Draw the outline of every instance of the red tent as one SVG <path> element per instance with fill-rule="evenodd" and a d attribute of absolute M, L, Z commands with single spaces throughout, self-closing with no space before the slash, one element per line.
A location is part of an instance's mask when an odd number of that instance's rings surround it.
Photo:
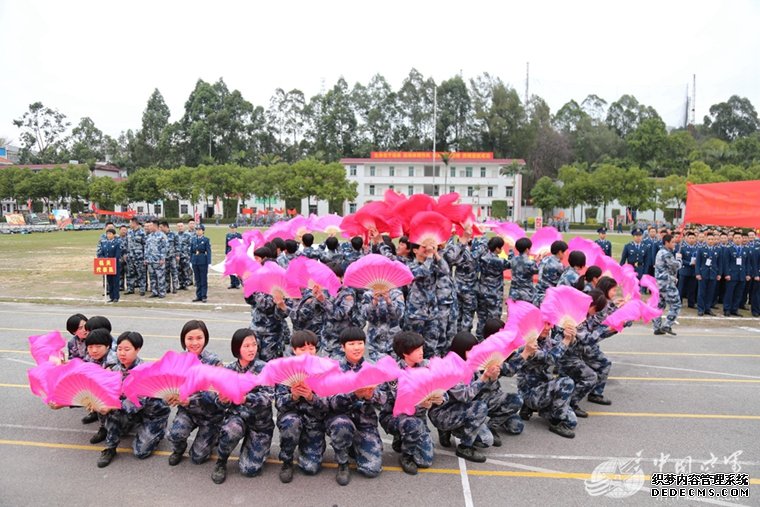
<path fill-rule="evenodd" d="M 760 226 L 760 180 L 705 184 L 688 184 L 684 223 L 692 223 L 755 228 Z"/>

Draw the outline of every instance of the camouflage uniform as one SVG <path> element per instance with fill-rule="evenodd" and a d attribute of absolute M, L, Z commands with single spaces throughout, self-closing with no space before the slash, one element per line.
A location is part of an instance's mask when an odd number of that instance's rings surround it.
<path fill-rule="evenodd" d="M 179 289 L 185 288 L 192 284 L 193 276 L 190 260 L 190 241 L 192 237 L 189 232 L 185 231 L 181 233 L 176 233 L 177 241 L 176 243 L 177 253 L 179 256 L 178 267 Z"/>
<path fill-rule="evenodd" d="M 470 244 L 459 244 L 462 249 L 456 250 L 452 249 L 450 256 L 445 259 L 455 268 L 454 277 L 456 288 L 458 311 L 457 331 L 471 331 L 475 313 L 477 309 L 478 277 L 478 259 L 486 249 L 486 244 L 482 238 L 473 240 Z"/>
<path fill-rule="evenodd" d="M 146 235 L 142 228 L 134 230 L 130 229 L 128 232 L 128 239 L 127 244 L 128 248 L 127 265 L 128 269 L 127 282 L 127 291 L 133 293 L 136 287 L 142 295 L 146 288 L 146 276 L 145 255 L 144 251 L 146 240 Z"/>
<path fill-rule="evenodd" d="M 369 360 L 376 361 L 385 355 L 393 355 L 392 344 L 393 337 L 400 331 L 405 308 L 405 301 L 401 289 L 393 289 L 389 292 L 390 304 L 382 297 L 377 302 L 373 301 L 374 292 L 368 289 L 363 295 L 361 305 L 361 316 L 368 322 L 367 333 L 367 345 Z"/>
<path fill-rule="evenodd" d="M 528 254 L 524 253 L 513 258 L 511 268 L 512 272 L 509 293 L 509 298 L 514 301 L 525 301 L 532 303 L 535 296 L 535 288 L 533 282 L 533 276 L 538 274 L 539 270 L 536 262 L 529 258 Z"/>
<path fill-rule="evenodd" d="M 296 445 L 299 449 L 299 456 L 298 465 L 304 473 L 311 475 L 316 474 L 320 470 L 326 446 L 325 439 L 325 418 L 329 409 L 328 400 L 314 394 L 311 402 L 301 398 L 294 401 L 289 387 L 280 384 L 275 387 L 275 405 L 278 411 L 277 420 L 277 426 L 280 436 L 280 448 L 279 459 L 284 462 L 292 463 L 294 458 Z"/>
<path fill-rule="evenodd" d="M 69 360 L 76 358 L 84 360 L 87 356 L 87 347 L 84 339 L 79 339 L 76 335 L 69 340 L 67 345 L 68 359 Z"/>
<path fill-rule="evenodd" d="M 320 260 L 322 256 L 318 248 L 314 248 L 313 246 L 304 247 L 300 254 L 310 259 L 316 260 Z"/>
<path fill-rule="evenodd" d="M 346 268 L 351 264 L 356 261 L 360 259 L 364 254 L 363 250 L 356 251 L 358 250 L 354 249 L 350 242 L 345 242 L 341 244 L 341 248 L 343 256 L 343 267 Z"/>
<path fill-rule="evenodd" d="M 482 332 L 485 321 L 492 318 L 497 319 L 501 319 L 504 303 L 504 271 L 510 268 L 512 262 L 508 259 L 503 259 L 494 253 L 489 251 L 483 254 L 479 260 L 479 273 L 480 271 L 477 311 L 478 321 L 476 331 L 476 336 L 482 337 Z"/>
<path fill-rule="evenodd" d="M 320 246 L 319 259 L 322 263 L 328 264 L 337 263 L 344 266 L 344 258 L 342 250 L 340 247 L 335 250 L 331 250 L 323 246 Z"/>
<path fill-rule="evenodd" d="M 409 288 L 409 292 L 406 302 L 404 330 L 417 332 L 425 338 L 424 353 L 426 358 L 432 357 L 437 352 L 438 346 L 445 338 L 445 316 L 440 314 L 436 295 L 437 278 L 449 272 L 448 266 L 443 259 L 437 260 L 432 256 L 421 263 L 415 260 L 409 266 L 414 278 Z"/>
<path fill-rule="evenodd" d="M 349 326 L 364 327 L 360 314 L 360 310 L 355 289 L 343 285 L 335 297 L 328 295 L 322 304 L 325 312 L 325 320 L 321 340 L 321 349 L 327 357 L 341 357 L 343 353 L 339 341 L 339 337 L 341 332 Z"/>
<path fill-rule="evenodd" d="M 567 267 L 563 272 L 560 277 L 559 281 L 557 282 L 557 286 L 569 286 L 574 287 L 580 277 L 580 275 L 574 267 Z"/>
<path fill-rule="evenodd" d="M 226 415 L 226 405 L 220 401 L 215 393 L 208 391 L 203 391 L 190 396 L 188 405 L 178 407 L 168 438 L 173 452 L 183 453 L 187 447 L 187 440 L 191 432 L 197 427 L 198 430 L 190 451 L 190 456 L 193 463 L 200 464 L 207 460 L 216 444 L 220 426 Z M 215 354 L 204 349 L 199 358 L 201 363 L 216 366 L 221 366 L 221 362 Z"/>
<path fill-rule="evenodd" d="M 253 330 L 259 345 L 259 358 L 264 361 L 283 356 L 285 346 L 290 340 L 290 329 L 286 321 L 290 309 L 282 310 L 274 303 L 272 296 L 262 293 L 254 293 L 245 300 L 252 307 L 251 314 L 251 321 L 249 328 Z"/>
<path fill-rule="evenodd" d="M 524 428 L 524 424 L 518 413 L 523 404 L 523 400 L 519 393 L 508 393 L 502 390 L 500 382 L 497 380 L 485 382 L 483 387 L 476 397 L 476 399 L 485 403 L 488 407 L 489 427 L 496 428 L 503 426 L 509 434 L 521 434 Z M 525 363 L 524 359 L 517 352 L 501 365 L 500 376 L 514 376 Z"/>
<path fill-rule="evenodd" d="M 303 294 L 301 299 L 294 303 L 293 307 L 290 311 L 290 318 L 293 325 L 293 330 L 309 330 L 314 332 L 318 337 L 322 336 L 326 315 L 323 303 L 316 299 L 313 295 L 311 289 L 302 289 Z M 325 298 L 329 297 L 328 292 L 323 290 Z"/>
<path fill-rule="evenodd" d="M 663 248 L 658 251 L 655 263 L 655 276 L 660 294 L 660 298 L 658 308 L 664 311 L 667 305 L 670 309 L 664 325 L 661 316 L 653 319 L 653 327 L 656 332 L 665 327 L 670 328 L 678 316 L 682 304 L 680 296 L 678 292 L 676 279 L 678 271 L 681 266 L 681 262 L 676 259 L 672 250 Z"/>
<path fill-rule="evenodd" d="M 383 445 L 379 432 L 379 423 L 376 409 L 382 406 L 386 401 L 384 390 L 376 388 L 372 398 L 368 400 L 359 398 L 353 393 L 335 395 L 329 398 L 330 414 L 327 419 L 327 429 L 336 458 L 337 464 L 348 464 L 349 450 L 353 448 L 358 472 L 368 477 L 376 477 L 382 471 L 382 459 Z M 358 371 L 364 362 L 363 358 L 356 364 L 351 364 L 345 357 L 340 360 L 341 371 Z"/>
<path fill-rule="evenodd" d="M 396 398 L 397 380 L 385 384 L 381 387 L 386 397 L 386 401 L 380 410 L 379 421 L 385 432 L 399 439 L 401 443 L 401 451 L 403 455 L 411 456 L 417 465 L 425 468 L 431 466 L 434 456 L 434 446 L 426 420 L 427 410 L 418 406 L 416 412 L 412 417 L 404 414 L 394 417 L 392 413 Z M 398 363 L 401 369 L 409 368 L 402 358 Z M 414 367 L 423 367 L 428 365 L 428 361 L 424 360 Z M 444 403 L 449 397 L 444 393 Z"/>
<path fill-rule="evenodd" d="M 592 353 L 591 348 L 596 345 L 603 336 L 614 334 L 605 326 L 600 324 L 597 319 L 589 318 L 578 326 L 575 340 L 569 347 L 559 361 L 558 371 L 561 376 L 571 378 L 576 386 L 570 399 L 570 407 L 577 407 L 579 402 L 589 394 L 600 381 L 598 374 L 586 361 L 586 352 Z"/>
<path fill-rule="evenodd" d="M 535 306 L 539 307 L 543 299 L 548 288 L 556 286 L 564 270 L 564 267 L 559 259 L 553 255 L 549 255 L 541 260 L 539 267 L 539 278 L 533 303 Z"/>
<path fill-rule="evenodd" d="M 282 252 L 276 259 L 277 264 L 284 269 L 286 269 L 291 261 L 301 255 L 299 252 L 293 253 Z"/>
<path fill-rule="evenodd" d="M 259 474 L 270 451 L 274 427 L 274 422 L 272 408 L 272 402 L 274 391 L 272 387 L 260 386 L 254 388 L 247 394 L 244 402 L 240 405 L 230 404 L 227 415 L 222 424 L 219 435 L 218 454 L 220 460 L 225 462 L 242 438 L 243 442 L 240 452 L 239 468 L 242 475 L 250 477 Z M 250 372 L 254 374 L 259 374 L 266 363 L 257 359 L 248 364 L 244 369 L 237 360 L 227 365 L 227 368 L 240 373 Z"/>
<path fill-rule="evenodd" d="M 575 387 L 574 381 L 568 377 L 562 377 L 554 378 L 552 371 L 566 352 L 566 347 L 562 341 L 562 329 L 555 328 L 549 337 L 538 340 L 538 350 L 525 363 L 518 374 L 518 390 L 524 401 L 524 406 L 532 410 L 538 411 L 539 415 L 553 424 L 563 423 L 572 430 L 577 424 L 576 416 L 570 406 L 570 400 Z"/>
<path fill-rule="evenodd" d="M 105 447 L 109 449 L 116 449 L 120 441 L 122 435 L 133 429 L 135 433 L 132 447 L 134 455 L 141 460 L 150 456 L 164 437 L 171 409 L 166 402 L 157 398 L 140 397 L 140 408 L 122 396 L 122 408 L 110 411 L 106 414 L 104 424 L 106 431 Z M 122 382 L 128 375 L 130 370 L 142 363 L 139 356 L 127 370 L 120 362 L 111 369 L 122 373 Z"/>
<path fill-rule="evenodd" d="M 459 311 L 458 306 L 456 285 L 449 267 L 448 273 L 441 273 L 436 280 L 436 300 L 439 314 L 445 327 L 444 332 L 440 337 L 436 348 L 435 355 L 442 356 L 448 352 L 452 339 L 457 332 Z M 451 239 L 447 244 L 445 249 L 438 252 L 448 267 L 447 256 L 448 258 L 447 250 L 453 249 L 453 242 Z"/>
<path fill-rule="evenodd" d="M 170 284 L 171 292 L 175 294 L 180 286 L 179 279 L 179 263 L 177 259 L 178 254 L 178 242 L 177 233 L 170 231 L 165 234 L 167 241 L 167 251 L 165 265 L 165 279 L 168 284 Z"/>
<path fill-rule="evenodd" d="M 156 231 L 147 236 L 145 247 L 145 261 L 150 279 L 150 287 L 151 291 L 154 296 L 164 297 L 166 294 L 165 261 L 168 250 L 166 235 L 160 231 Z"/>
<path fill-rule="evenodd" d="M 465 447 L 473 447 L 476 439 L 489 447 L 493 442 L 493 436 L 487 425 L 488 417 L 488 407 L 486 403 L 476 399 L 482 390 L 485 384 L 476 374 L 470 384 L 460 383 L 447 391 L 448 401 L 440 405 L 431 407 L 428 412 L 428 416 L 433 425 L 441 431 L 451 432 L 461 440 L 461 445 Z"/>

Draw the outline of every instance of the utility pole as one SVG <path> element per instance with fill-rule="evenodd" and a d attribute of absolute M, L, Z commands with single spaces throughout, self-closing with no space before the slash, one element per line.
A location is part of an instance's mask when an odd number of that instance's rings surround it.
<path fill-rule="evenodd" d="M 525 88 L 525 92 L 524 105 L 527 106 L 529 99 L 529 62 L 526 62 L 526 73 Z"/>

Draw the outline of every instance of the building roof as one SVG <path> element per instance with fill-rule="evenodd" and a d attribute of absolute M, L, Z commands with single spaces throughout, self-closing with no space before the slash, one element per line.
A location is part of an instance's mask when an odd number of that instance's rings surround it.
<path fill-rule="evenodd" d="M 14 165 L 12 161 L 7 158 L 3 157 L 0 157 L 0 166 L 5 166 Z"/>
<path fill-rule="evenodd" d="M 37 171 L 47 169 L 84 166 L 89 168 L 88 164 L 71 164 L 67 163 L 51 164 L 13 164 L 10 160 L 0 157 L 0 166 L 8 166 L 31 169 L 33 171 Z M 109 164 L 96 164 L 93 170 L 104 171 L 120 174 L 121 170 L 117 167 Z M 9 164 L 4 164 L 4 161 L 8 161 Z"/>
<path fill-rule="evenodd" d="M 415 158 L 346 158 L 339 159 L 341 164 L 354 164 L 387 163 L 398 163 L 402 164 L 407 163 L 419 164 L 432 162 L 432 157 L 427 159 Z M 510 165 L 514 163 L 521 165 L 525 165 L 524 159 L 507 159 L 485 158 L 468 158 L 466 159 L 451 159 L 449 165 L 487 164 Z M 444 163 L 439 159 L 435 161 L 439 164 Z"/>

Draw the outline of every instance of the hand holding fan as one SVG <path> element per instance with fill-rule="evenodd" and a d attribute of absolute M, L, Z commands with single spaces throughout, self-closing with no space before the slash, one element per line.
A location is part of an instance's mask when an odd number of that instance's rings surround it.
<path fill-rule="evenodd" d="M 490 366 L 499 366 L 516 350 L 525 343 L 524 339 L 511 330 L 502 330 L 490 336 L 482 342 L 472 347 L 467 353 L 467 363 L 472 372 L 487 370 Z"/>
<path fill-rule="evenodd" d="M 277 384 L 282 384 L 291 387 L 296 384 L 305 383 L 309 384 L 309 379 L 313 376 L 318 376 L 339 368 L 339 364 L 335 361 L 330 359 L 312 355 L 304 354 L 305 355 L 277 358 L 269 361 L 262 370 L 260 374 L 260 385 L 273 386 Z"/>
<path fill-rule="evenodd" d="M 575 328 L 586 319 L 592 300 L 590 296 L 572 287 L 565 286 L 547 288 L 546 295 L 541 306 L 541 312 L 545 320 L 555 326 L 565 328 Z"/>
<path fill-rule="evenodd" d="M 355 213 L 354 220 L 364 231 L 363 236 L 372 229 L 376 230 L 380 233 L 386 233 L 393 238 L 398 237 L 402 235 L 402 230 L 401 223 L 393 213 L 389 205 L 382 201 L 374 201 L 366 204 Z"/>
<path fill-rule="evenodd" d="M 58 373 L 54 381 L 51 377 L 49 401 L 59 406 L 82 406 L 93 412 L 102 412 L 108 409 L 117 409 L 121 407 L 120 395 L 121 391 L 121 374 L 115 371 L 107 370 L 96 364 L 83 362 L 77 358 L 67 363 L 57 367 Z"/>
<path fill-rule="evenodd" d="M 177 400 L 180 393 L 180 389 L 191 369 L 201 363 L 195 354 L 185 352 L 167 351 L 158 362 L 150 363 L 144 363 L 134 368 L 123 382 L 122 393 L 133 403 L 139 407 L 139 397 L 159 398 L 166 401 Z"/>
<path fill-rule="evenodd" d="M 505 325 L 505 330 L 513 331 L 517 337 L 523 338 L 525 342 L 535 342 L 543 331 L 545 320 L 540 310 L 532 304 L 525 301 L 515 301 L 507 299 L 508 313 L 507 321 Z"/>
<path fill-rule="evenodd" d="M 393 415 L 398 416 L 402 414 L 414 415 L 419 405 L 435 397 L 441 396 L 449 389 L 460 383 L 470 383 L 472 372 L 463 359 L 456 354 L 451 352 L 443 359 L 435 357 L 431 359 L 427 367 L 408 368 L 402 371 L 398 379 L 396 398 L 393 410 Z"/>
<path fill-rule="evenodd" d="M 395 360 L 391 356 L 386 356 L 374 363 L 364 362 L 360 370 L 343 372 L 338 369 L 331 370 L 325 374 L 312 377 L 309 382 L 310 387 L 318 395 L 324 397 L 350 393 L 365 388 L 374 386 L 397 379 L 401 372 Z"/>
<path fill-rule="evenodd" d="M 394 288 L 398 288 L 411 283 L 415 279 L 409 268 L 401 262 L 389 259 L 381 254 L 368 254 L 350 265 L 346 270 L 344 276 L 344 285 L 355 288 L 366 289 L 371 289 L 377 292 L 387 292 Z"/>
<path fill-rule="evenodd" d="M 30 352 L 35 361 L 38 365 L 43 363 L 50 362 L 54 364 L 60 364 L 62 350 L 66 344 L 59 331 L 52 331 L 42 335 L 31 336 L 28 338 L 30 347 Z"/>
<path fill-rule="evenodd" d="M 288 277 L 285 270 L 274 262 L 267 262 L 260 268 L 254 274 L 244 281 L 244 293 L 246 298 L 255 292 L 260 292 L 274 296 L 278 294 L 285 298 L 301 298 L 301 292 Z"/>
<path fill-rule="evenodd" d="M 238 405 L 243 403 L 248 392 L 260 383 L 260 379 L 256 376 L 249 373 L 242 374 L 227 368 L 202 364 L 200 364 L 191 368 L 179 392 L 180 400 L 187 401 L 191 395 L 204 391 L 216 392 L 222 399 Z"/>
<path fill-rule="evenodd" d="M 532 246 L 530 251 L 533 256 L 544 256 L 550 254 L 550 250 L 551 244 L 555 241 L 562 240 L 562 236 L 556 228 L 549 226 L 540 229 L 534 233 L 531 237 Z"/>
<path fill-rule="evenodd" d="M 650 275 L 643 275 L 639 284 L 650 291 L 650 297 L 647 301 L 647 305 L 653 308 L 657 308 L 659 304 L 660 296 L 659 288 L 656 279 Z"/>
<path fill-rule="evenodd" d="M 341 287 L 341 281 L 328 266 L 315 260 L 301 256 L 292 260 L 289 264 L 286 273 L 289 279 L 298 287 L 307 287 L 313 290 L 315 285 L 327 290 L 330 295 L 336 296 Z"/>
<path fill-rule="evenodd" d="M 440 244 L 446 243 L 451 236 L 452 230 L 452 223 L 448 218 L 434 211 L 424 211 L 416 214 L 410 224 L 409 242 L 432 248 L 436 248 Z"/>

